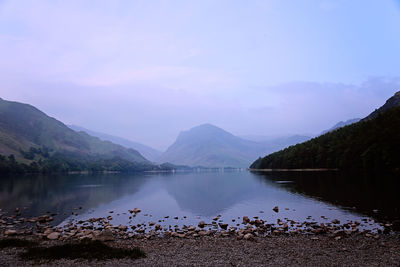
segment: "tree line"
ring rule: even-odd
[[[250,167],[254,169],[277,169],[283,168],[287,169],[300,168],[324,168],[347,169],[382,170],[400,171],[400,107],[395,107],[384,112],[378,114],[378,116],[370,120],[365,120],[333,131],[305,142],[268,155],[255,161]]]

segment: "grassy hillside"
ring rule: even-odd
[[[107,141],[103,141],[96,137],[91,136],[83,132],[78,133],[72,130],[59,121],[48,116],[33,106],[16,102],[7,101],[0,99],[0,155],[3,155],[0,160],[4,166],[9,166],[5,169],[11,170],[15,168],[19,170],[26,168],[17,164],[23,163],[27,165],[32,165],[33,171],[39,165],[39,169],[74,170],[83,170],[89,168],[111,170],[121,169],[120,166],[125,166],[132,170],[137,167],[142,170],[144,166],[149,168],[153,165],[134,149],[129,149],[119,145]],[[102,168],[98,167],[102,164],[107,164]]]
[[[327,168],[350,169],[398,170],[400,167],[400,107],[393,107],[389,109],[384,109],[380,112],[376,113],[371,118],[333,131],[304,143],[296,145],[256,160],[250,167],[254,169],[295,168]]]

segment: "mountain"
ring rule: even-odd
[[[119,169],[123,165],[128,168],[134,169],[137,167],[152,166],[150,162],[141,155],[138,151],[121,146],[107,141],[103,141],[96,137],[91,136],[83,132],[75,132],[59,121],[48,116],[36,108],[30,105],[0,99],[0,153],[3,164],[14,164],[15,159],[19,162],[32,165],[36,168],[38,164],[46,164],[59,170],[80,170],[90,165],[92,167],[96,169],[101,168],[103,163],[107,165],[104,170],[109,170],[111,166],[115,166],[110,169]],[[9,161],[3,156],[10,156]]]
[[[377,117],[378,115],[379,114],[391,108],[400,106],[400,91],[396,93],[395,94],[395,95],[388,99],[384,105],[378,109],[377,109],[365,118],[362,120],[364,121],[372,119]]]
[[[113,142],[113,143],[118,144],[127,148],[131,148],[138,151],[142,155],[147,159],[153,162],[156,162],[161,155],[163,153],[153,148],[130,140],[115,136],[107,134],[89,130],[79,126],[73,125],[68,125],[68,127],[75,131],[80,132],[85,132],[90,135],[93,136],[100,138],[101,140]]]
[[[261,155],[275,151],[283,148],[282,143],[258,142],[248,140],[235,136],[228,132],[211,124],[203,124],[187,131],[181,132],[176,140],[161,156],[159,162],[169,162],[174,164],[178,164],[192,166],[217,167],[240,167],[247,168],[251,162]]]
[[[398,92],[392,97],[381,107],[359,122],[343,127],[308,141],[271,154],[257,160],[249,167],[253,169],[272,169],[323,168],[348,169],[360,169],[377,170],[400,171],[400,136],[400,93]]]
[[[322,135],[326,133],[330,132],[343,127],[357,122],[361,120],[360,118],[353,118],[355,119],[350,119],[346,121],[341,121],[336,124],[327,130],[323,131],[320,135]]]

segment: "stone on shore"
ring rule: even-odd
[[[190,226],[186,229],[188,229],[188,231],[195,231],[196,229],[196,227],[194,226]]]
[[[251,241],[254,240],[254,236],[250,233],[245,234],[243,237],[246,241],[247,240]]]
[[[122,231],[127,231],[128,227],[125,225],[120,225],[116,228]]]
[[[94,240],[105,241],[113,241],[114,239],[114,237],[112,231],[108,229],[107,229],[103,231],[93,237]]]
[[[16,230],[9,229],[11,230],[7,230],[3,233],[8,236],[16,235],[17,234]]]
[[[60,233],[56,232],[53,232],[47,235],[47,239],[51,240],[55,240],[59,238],[60,237]]]

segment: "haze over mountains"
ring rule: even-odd
[[[131,162],[151,165],[149,161],[161,163],[170,163],[175,165],[197,167],[234,167],[247,168],[253,161],[261,156],[277,151],[288,146],[307,140],[311,137],[298,135],[272,138],[248,136],[248,139],[236,136],[216,126],[209,124],[204,124],[180,133],[175,142],[163,153],[145,145],[122,138],[89,130],[78,126],[69,126],[69,128],[59,121],[48,116],[33,106],[16,102],[0,100],[0,154],[7,156],[13,154],[18,161],[30,164],[45,159],[44,155],[62,157],[57,159],[57,164],[62,165],[61,161],[74,161],[68,163],[66,169],[81,169],[86,167],[77,167],[79,159],[87,164],[100,159],[113,159],[118,158]],[[168,164],[168,169],[176,167]],[[104,162],[98,165],[110,165]],[[80,157],[90,157],[84,160]]]
[[[75,152],[83,154],[102,155],[110,157],[117,156],[127,160],[142,162],[148,162],[140,153],[133,149],[128,149],[122,146],[98,139],[82,132],[78,133],[68,128],[64,124],[57,120],[48,116],[31,105],[8,101],[0,99],[0,132],[1,136],[0,143],[0,152],[4,154],[13,154],[17,157],[21,157],[21,150],[29,150],[30,147],[40,147],[44,146],[52,150],[61,151]]]
[[[236,136],[212,124],[203,124],[186,131],[181,132],[174,143],[163,153],[152,148],[126,139],[93,131],[77,126],[67,126],[30,105],[0,99],[0,155],[13,155],[19,161],[26,164],[41,163],[44,159],[53,163],[50,169],[60,165],[62,170],[80,170],[90,168],[98,170],[132,170],[138,168],[131,163],[145,165],[147,169],[157,167],[149,161],[161,163],[171,163],[162,165],[169,169],[179,166],[215,168],[229,167],[238,168],[246,168],[258,158],[275,152],[287,147],[292,146],[310,139],[310,136],[296,135],[272,138],[260,136],[246,136],[246,138]],[[361,121],[362,122],[377,119],[379,114],[399,105],[400,94],[397,93],[380,108]],[[325,132],[321,137],[346,129],[346,125],[358,125],[358,118],[344,122],[340,122]],[[279,166],[261,164],[262,161],[256,161],[258,166]],[[295,158],[312,158],[313,155],[303,156]],[[319,138],[315,138],[305,144],[316,142]],[[293,151],[293,146],[284,151]],[[334,166],[329,164],[321,165],[322,166]],[[307,166],[319,166],[312,164]],[[357,135],[358,139],[363,138]]]
[[[400,171],[400,134],[400,91],[387,100],[385,104],[365,118],[358,122],[329,132],[311,140],[266,156],[255,161],[250,167],[254,169],[286,169],[323,168],[346,169],[364,169],[375,170],[396,171]]]
[[[142,144],[123,138],[111,135],[90,130],[79,126],[73,125],[68,125],[68,127],[75,131],[80,132],[85,132],[90,135],[93,136],[97,137],[104,141],[109,141],[118,144],[127,148],[131,148],[137,150],[141,154],[147,159],[153,162],[156,162],[160,156],[161,156],[162,152],[146,145]]]
[[[137,151],[133,149],[121,146],[108,141],[103,141],[96,137],[91,136],[83,132],[75,132],[59,121],[48,116],[36,108],[30,105],[0,99],[0,155],[11,156],[7,158],[3,156],[0,159],[0,166],[9,171],[13,168],[17,168],[22,171],[27,168],[31,171],[36,171],[40,170],[49,171],[97,170],[120,170],[124,169],[135,170],[152,169],[154,166]],[[19,165],[15,161],[15,159],[20,162],[26,165]]]
[[[274,152],[287,146],[295,144],[300,140],[304,141],[304,137],[295,137],[279,138],[272,140],[262,142],[258,142],[244,139],[234,135],[218,127],[211,124],[204,124],[185,131],[181,132],[174,143],[168,148],[166,152],[162,154],[159,160],[161,162],[169,162],[175,164],[194,166],[217,167],[238,167],[247,168],[252,161],[265,154]]]
[[[332,127],[322,132],[321,135],[325,134],[326,133],[330,132],[345,126],[350,125],[357,122],[361,120],[360,118],[353,118],[355,119],[350,119],[345,121],[341,121],[336,124]]]

